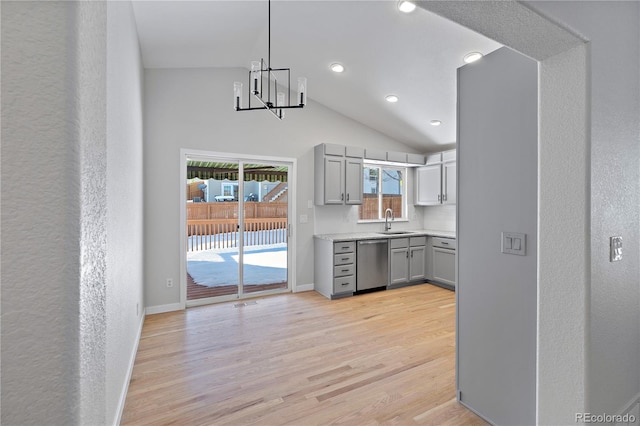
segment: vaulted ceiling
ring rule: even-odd
[[[396,1],[383,0],[325,1],[296,0],[292,1],[273,1],[271,7],[271,62],[273,67],[290,67],[294,81],[297,76],[307,76],[309,98],[324,105],[420,151],[434,151],[454,143],[456,138],[456,69],[464,65],[463,58],[468,52],[476,51],[486,54],[502,46],[498,43],[418,7],[413,13],[405,14],[398,10]],[[134,9],[145,68],[249,67],[250,62],[267,56],[267,1],[134,1]],[[343,63],[345,71],[339,74],[332,72],[328,66],[335,62]],[[392,104],[385,101],[385,95],[396,94],[400,101]],[[442,124],[436,127],[430,124],[430,120],[440,120]]]

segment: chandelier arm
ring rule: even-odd
[[[271,69],[271,64],[270,60],[271,58],[271,26],[271,0],[268,0],[268,54],[267,67],[270,73]]]
[[[306,79],[302,78],[298,78],[298,92],[300,92],[300,99],[297,105],[291,105],[291,77],[289,68],[283,68],[271,69],[271,0],[268,0],[268,54],[266,64],[263,58],[258,62],[254,61],[249,72],[249,79],[248,83],[249,89],[247,93],[248,101],[248,105],[245,109],[241,107],[242,87],[242,83],[234,83],[234,93],[236,97],[234,107],[235,111],[267,110],[280,120],[284,118],[284,109],[299,109],[305,106],[303,102],[306,93]],[[286,72],[287,87],[286,100],[286,105],[281,105],[284,103],[285,93],[278,93],[278,80],[274,73],[275,71]],[[263,73],[266,73],[267,81],[267,94],[266,101],[263,97],[264,81]],[[251,106],[251,97],[252,93],[256,97],[258,101],[263,106]],[[273,79],[275,103],[271,101],[271,80]],[[278,100],[279,94],[282,94],[282,99]],[[300,80],[305,80],[301,87]],[[253,76],[253,86],[251,85]],[[259,74],[259,78],[255,76]]]

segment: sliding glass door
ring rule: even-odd
[[[287,290],[289,286],[288,274],[289,254],[288,246],[289,190],[290,164],[253,161],[232,161],[226,158],[188,157],[187,162],[187,185],[186,216],[187,244],[186,257],[187,305],[199,304],[203,302],[239,298],[249,294]]]

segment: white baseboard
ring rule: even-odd
[[[295,289],[293,289],[293,291],[294,293],[307,291],[313,291],[314,289],[314,284],[313,283],[309,284],[297,285]]]
[[[120,425],[123,412],[128,391],[128,387],[131,380],[134,365],[141,336],[143,326],[146,314],[146,310],[143,309],[136,337],[134,346],[130,357],[128,369],[125,382],[120,396],[117,408],[115,421],[114,426]]]
[[[146,314],[149,315],[168,312],[175,311],[183,310],[184,308],[181,303],[173,303],[171,304],[159,305],[146,307],[145,310]]]

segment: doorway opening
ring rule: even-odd
[[[292,253],[290,246],[292,192],[291,179],[294,162],[262,157],[247,157],[224,154],[191,153],[183,157],[184,167],[183,182],[185,195],[182,200],[184,211],[184,292],[186,307],[279,292],[291,291],[290,269]]]

